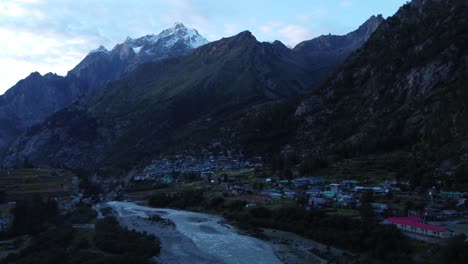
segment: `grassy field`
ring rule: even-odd
[[[378,155],[353,159],[346,159],[332,164],[327,168],[322,170],[317,174],[326,176],[327,180],[340,182],[340,181],[348,179],[358,180],[362,183],[373,184],[379,184],[385,180],[393,180],[402,175],[407,171],[408,161],[408,153],[391,153],[393,154]]]
[[[357,210],[349,209],[330,209],[326,211],[328,215],[337,216],[349,217],[354,218],[360,218],[359,212]]]

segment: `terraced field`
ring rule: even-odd
[[[22,169],[0,170],[0,189],[6,192],[8,196],[8,200],[17,200],[26,199],[33,196],[35,194],[41,194],[42,197],[57,197],[59,198],[69,196],[72,186],[72,174],[66,171],[46,168],[34,168],[30,169]]]

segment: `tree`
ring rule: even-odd
[[[409,244],[408,240],[396,227],[389,225],[376,225],[370,232],[364,244],[365,248],[368,249],[370,254],[375,257],[380,259],[387,260],[397,261],[398,260],[406,259],[407,254],[410,252],[411,248]]]
[[[468,243],[465,235],[460,235],[450,239],[448,243],[441,251],[439,259],[439,263],[450,263],[457,264],[468,263]]]
[[[365,190],[362,194],[361,197],[361,203],[365,203],[369,204],[374,202],[374,200],[373,191],[369,190]]]
[[[285,169],[282,173],[282,178],[284,179],[291,180],[293,178],[293,174],[291,170],[289,169]]]
[[[7,193],[4,191],[0,191],[0,204],[3,203],[5,203],[7,200]]]

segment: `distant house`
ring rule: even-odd
[[[248,208],[252,208],[257,206],[257,204],[255,203],[248,203],[248,205],[247,203],[245,207]]]
[[[0,231],[4,231],[4,230],[8,229],[8,222],[5,220],[1,218],[0,219]]]
[[[357,186],[352,189],[356,192],[368,191],[372,191],[375,194],[384,194],[389,192],[390,191],[386,188],[378,186],[374,187],[364,186]]]
[[[327,198],[332,198],[336,197],[337,193],[334,191],[324,191],[323,190],[322,195]]]
[[[309,180],[309,184],[314,185],[323,184],[325,183],[325,179],[322,177],[312,177],[308,178]]]
[[[166,183],[164,184],[169,184],[173,183],[174,180],[173,179],[171,176],[166,176],[168,175],[164,176],[161,178],[161,182]]]
[[[140,174],[136,174],[133,178],[133,180],[138,181],[144,181],[149,179],[149,175],[145,173],[138,173]]]
[[[386,188],[392,189],[397,187],[398,186],[398,182],[394,180],[385,180],[383,183]]]
[[[316,197],[321,196],[322,192],[322,189],[315,187],[311,188],[309,188],[306,193],[308,195],[311,197]]]
[[[458,211],[454,210],[442,210],[440,213],[440,217],[444,219],[450,219],[458,217],[460,215]]]
[[[337,195],[337,201],[340,205],[345,206],[346,206],[353,202],[353,197],[350,195],[344,194],[341,194]]]
[[[339,192],[341,185],[336,183],[332,183],[331,185],[330,183],[330,190],[336,193]]]
[[[452,237],[454,233],[450,230],[444,227],[436,226],[432,225],[424,224],[421,218],[413,216],[407,217],[398,217],[386,218],[383,223],[386,224],[392,224],[396,226],[396,227],[404,232],[413,233],[420,235],[437,238],[441,238],[443,239]]]
[[[285,190],[284,193],[285,196],[290,199],[296,199],[298,197],[298,193],[296,191],[290,190]]]
[[[468,197],[468,192],[457,192],[445,191],[441,191],[440,194],[442,197],[451,198],[463,198]]]
[[[388,205],[383,203],[371,203],[371,205],[373,209],[376,214],[382,214],[387,210],[389,209]]]
[[[278,191],[273,189],[271,190],[265,190],[260,193],[266,196],[268,196],[274,199],[279,199],[283,197],[283,195]]]
[[[325,183],[325,179],[321,177],[303,177],[292,180],[292,182],[296,187],[303,186],[312,185],[316,185]]]
[[[281,185],[287,185],[291,182],[288,180],[280,180],[278,183]]]
[[[301,178],[297,178],[292,180],[292,182],[296,187],[309,185],[309,181],[308,178],[303,177]]]
[[[358,185],[359,183],[359,181],[355,180],[345,180],[341,182],[341,184],[344,188],[349,189],[350,189]]]

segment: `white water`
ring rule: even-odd
[[[223,219],[217,216],[186,211],[154,208],[139,205],[129,202],[123,202],[113,201],[106,203],[110,206],[117,212],[119,218],[138,217],[147,218],[154,214],[159,214],[162,218],[169,219],[176,224],[176,230],[189,239],[195,244],[198,249],[206,254],[227,264],[241,264],[245,263],[270,264],[281,263],[274,253],[273,249],[268,243],[252,237],[241,235],[232,227],[223,223]]]

